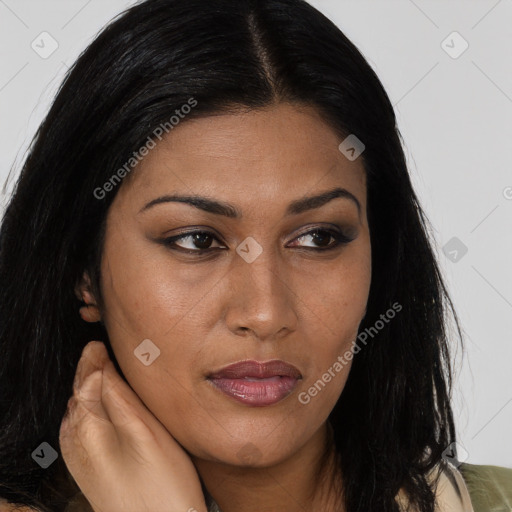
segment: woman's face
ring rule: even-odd
[[[257,465],[272,465],[298,451],[324,423],[343,390],[351,364],[340,365],[338,358],[351,348],[366,309],[371,277],[371,246],[366,214],[366,181],[361,157],[351,162],[338,149],[341,140],[311,108],[282,104],[271,109],[184,121],[153,148],[121,186],[108,213],[101,282],[105,308],[102,315],[115,356],[131,387],[173,436],[194,456],[240,466],[246,450],[258,453]],[[282,360],[297,367],[302,377],[288,395],[269,405],[244,402],[222,393],[207,376],[234,362],[251,359],[257,361]],[[154,199],[173,195],[201,196],[225,206],[207,209],[182,202],[164,201],[148,206]],[[344,197],[315,201],[288,211],[294,203],[343,187],[359,201]],[[337,246],[336,229],[354,240]],[[160,350],[158,357],[145,345],[136,350],[144,339]],[[196,237],[185,234],[191,231],[209,232]],[[237,217],[224,214],[227,204],[231,213],[236,209]],[[183,236],[166,244],[166,238]],[[321,378],[330,369],[331,379]]]

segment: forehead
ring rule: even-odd
[[[336,185],[351,189],[365,206],[365,175],[362,157],[350,162],[338,148],[342,138],[325,122],[314,108],[302,105],[279,104],[273,107],[245,112],[214,115],[183,121],[159,141],[137,166],[118,194],[120,202],[129,196],[130,203],[134,205],[150,199],[156,193],[166,192],[199,193],[233,198],[237,197],[256,208],[266,201],[282,201],[306,194],[313,190],[322,190]]]

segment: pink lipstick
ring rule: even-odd
[[[238,401],[251,406],[268,406],[280,401],[290,394],[302,376],[296,367],[279,359],[266,362],[260,362],[252,360],[245,360],[227,366],[209,375],[208,380],[220,391]]]

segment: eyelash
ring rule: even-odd
[[[348,244],[349,243],[354,240],[354,237],[349,237],[340,231],[323,228],[315,228],[296,237],[296,239],[300,239],[309,235],[316,233],[328,233],[334,239],[334,243],[326,248],[318,247],[303,247],[303,249],[319,252],[326,252]],[[221,243],[214,233],[206,230],[195,230],[171,237],[162,240],[162,243],[171,249],[190,254],[199,255],[219,249],[225,249],[225,247],[192,250],[194,249],[186,249],[176,246],[175,242],[198,234],[202,234],[210,236],[220,243]]]

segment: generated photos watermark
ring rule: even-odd
[[[146,157],[152,149],[156,147],[157,143],[154,139],[162,140],[164,132],[168,134],[175,127],[191,112],[192,108],[198,105],[197,100],[191,97],[180,108],[175,110],[176,115],[172,115],[169,120],[159,125],[152,133],[152,135],[148,136],[146,142],[136,151],[132,155],[102,186],[94,189],[93,194],[96,199],[100,200],[105,198],[108,192],[112,191],[122,180],[128,174],[132,171],[134,167]]]
[[[396,314],[402,310],[402,305],[396,302],[385,313],[380,315],[380,319],[375,322],[373,326],[367,328],[359,334],[352,344],[352,349],[347,350],[343,355],[338,356],[337,360],[327,370],[316,382],[305,391],[299,393],[298,398],[299,402],[305,405],[309,403],[312,397],[314,397],[325,388],[328,383],[339,374],[342,370],[362,348],[359,344],[359,341],[366,346],[369,334],[373,340],[373,337],[388,324],[390,320],[394,318]]]

